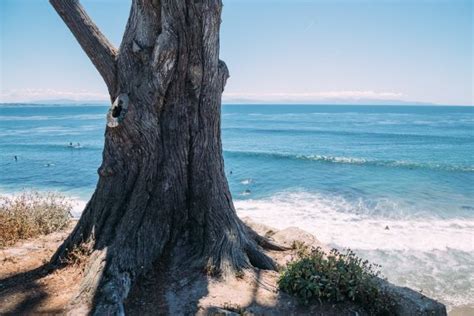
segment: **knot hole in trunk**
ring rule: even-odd
[[[118,126],[122,123],[128,109],[129,99],[128,94],[124,93],[121,93],[116,99],[111,106],[108,112],[107,117],[107,126],[113,128],[117,127]]]

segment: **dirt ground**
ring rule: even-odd
[[[125,305],[127,315],[366,315],[363,310],[351,304],[328,304],[303,306],[295,299],[277,290],[278,272],[257,270],[247,272],[238,278],[223,282],[197,271],[190,275],[189,271],[172,275],[165,273],[158,268],[140,280],[130,294]],[[41,314],[56,315],[64,314],[70,302],[73,302],[83,275],[83,266],[75,265],[58,270],[52,271],[47,262],[75,224],[71,224],[67,230],[31,240],[20,242],[11,247],[0,250],[0,315],[36,315]],[[318,242],[311,236],[304,236],[304,232],[291,228],[286,231],[277,232],[274,236],[284,244],[292,243],[288,238],[313,238],[313,244]],[[268,252],[281,266],[293,258],[295,251],[290,250],[282,252]],[[267,227],[252,224],[254,229],[261,234],[268,233]]]
[[[73,228],[74,222],[67,230],[30,240],[18,242],[14,246],[4,249],[0,249],[0,315],[9,314],[15,315],[52,314],[60,314],[76,292],[82,275],[82,269],[74,266],[69,267],[49,273],[50,269],[47,264],[55,250],[67,236],[68,232]]]

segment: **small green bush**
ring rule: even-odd
[[[358,303],[373,315],[390,315],[393,308],[393,303],[385,293],[380,290],[376,283],[376,277],[380,275],[377,265],[373,265],[357,256],[350,250],[342,253],[334,248],[328,255],[319,248],[309,250],[305,248],[298,251],[299,259],[289,264],[280,277],[278,283],[281,290],[299,298],[306,304],[316,301],[340,302],[345,301],[352,301]]]
[[[66,227],[69,222],[71,217],[70,212],[73,206],[68,202],[64,196],[54,193],[24,192],[16,196],[0,196],[0,247],[4,247],[10,245],[19,240],[33,237],[58,231]]]

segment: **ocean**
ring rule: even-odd
[[[277,228],[298,226],[316,235],[319,240],[337,248],[350,248],[360,255],[382,266],[382,273],[392,282],[418,290],[447,304],[449,308],[474,304],[474,108],[447,106],[353,106],[331,105],[224,105],[222,112],[223,143],[226,171],[238,213]],[[93,191],[98,177],[96,169],[100,166],[107,105],[66,104],[62,105],[2,104],[0,110],[0,192],[10,194],[26,189],[60,191],[74,200],[77,217]]]

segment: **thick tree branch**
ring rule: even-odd
[[[110,94],[114,97],[116,84],[116,57],[117,51],[102,33],[87,14],[81,5],[78,0],[50,0],[51,4],[71,31],[79,43],[99,72],[103,78],[108,88]]]

